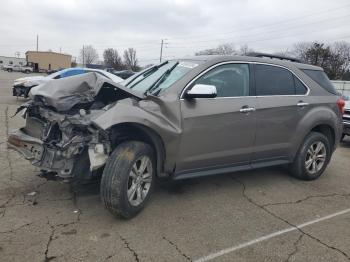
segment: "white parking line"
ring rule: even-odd
[[[255,244],[272,238],[286,233],[300,229],[313,224],[339,216],[350,212],[350,208],[319,218],[293,227],[290,227],[261,237],[241,244],[228,248],[222,250],[218,252],[207,255],[194,261],[195,262],[202,262],[209,261],[216,258],[224,255],[241,249]]]

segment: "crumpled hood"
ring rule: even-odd
[[[92,102],[103,86],[107,86],[110,88],[116,88],[129,95],[136,98],[141,99],[146,97],[142,94],[134,91],[119,84],[114,82],[109,79],[94,72],[93,72],[46,82],[32,89],[29,95],[33,100],[40,99],[45,105],[54,107],[58,111],[65,111],[70,109],[77,104],[81,103]]]
[[[16,82],[17,80],[18,82],[21,81],[29,81],[36,80],[40,80],[44,78],[46,78],[46,76],[31,76],[27,77],[24,77],[13,80]]]

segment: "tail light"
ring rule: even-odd
[[[345,102],[344,100],[340,98],[341,99],[338,99],[336,103],[341,113],[344,114],[345,110]]]

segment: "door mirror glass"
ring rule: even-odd
[[[191,89],[186,92],[185,97],[188,98],[215,98],[217,95],[217,91],[215,86],[213,85],[195,84]]]

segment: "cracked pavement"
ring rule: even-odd
[[[11,81],[23,74],[0,72],[0,251],[0,261],[193,261],[208,254],[249,241],[274,232],[331,214],[350,207],[350,137],[337,149],[329,166],[325,173],[319,180],[311,182],[300,181],[290,177],[283,167],[268,168],[251,171],[234,173],[215,177],[200,178],[172,183],[159,183],[148,206],[140,215],[129,221],[117,219],[108,213],[101,204],[98,193],[98,185],[90,185],[73,192],[70,186],[62,181],[47,180],[38,176],[39,170],[33,167],[17,153],[8,149],[5,143],[8,131],[23,125],[23,119],[19,116],[11,118],[18,105],[25,101],[11,97]],[[350,212],[267,240],[219,257],[214,260],[218,261],[350,261]]]

